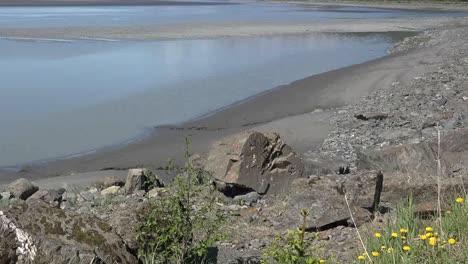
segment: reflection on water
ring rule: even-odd
[[[83,41],[67,43],[39,42],[20,42],[0,40],[0,122],[2,126],[0,134],[0,165],[9,165],[23,162],[72,154],[123,141],[140,133],[146,128],[162,124],[182,122],[201,115],[266,90],[310,75],[369,60],[384,55],[391,42],[391,37],[380,35],[304,35],[274,37],[144,42],[118,42],[114,43]]]

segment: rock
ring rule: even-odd
[[[105,196],[110,195],[114,195],[118,193],[121,188],[120,186],[113,186],[109,187],[101,191],[101,195]]]
[[[39,189],[38,187],[34,185],[26,179],[22,178],[19,179],[11,183],[8,187],[9,192],[15,197],[20,199],[25,200],[32,195]]]
[[[146,175],[146,169],[130,169],[128,172],[127,178],[124,187],[125,191],[127,194],[131,194],[137,191],[142,190],[147,191],[148,187],[148,179]]]
[[[36,192],[31,196],[27,199],[39,199],[48,202],[58,202],[58,203],[62,202],[63,198],[63,196],[66,190],[63,188],[59,188],[61,189],[41,190],[40,190]]]
[[[371,112],[367,113],[362,113],[356,114],[353,116],[357,119],[366,121],[369,120],[382,120],[388,118],[388,114],[386,113],[374,112]]]
[[[5,191],[5,192],[0,193],[0,199],[2,199],[9,200],[12,196],[12,195],[9,191]]]
[[[293,180],[302,176],[304,169],[304,165],[300,159],[287,144],[283,142],[278,134],[274,133],[262,133],[249,131],[232,136],[215,143],[208,156],[206,169],[214,173],[214,177],[226,183],[236,183],[250,188],[261,194],[268,192],[274,193],[284,191]]]
[[[416,130],[407,128],[401,128],[391,131],[386,131],[381,133],[380,136],[382,138],[385,140],[390,141],[398,139],[405,138],[415,137],[419,135]]]
[[[118,186],[123,187],[125,183],[125,182],[122,178],[115,176],[109,176],[97,180],[97,181],[92,185],[98,189],[102,190],[112,186]]]
[[[244,195],[256,191],[251,188],[240,184],[232,183],[227,183],[223,181],[214,178],[213,183],[218,191],[222,193],[226,196],[232,198],[236,197],[237,196]]]
[[[297,224],[300,219],[300,211],[303,209],[309,209],[310,215],[307,219],[307,229],[320,231],[339,226],[350,226],[350,215],[348,207],[345,201],[345,193],[356,221],[356,225],[359,226],[371,220],[371,213],[369,209],[372,205],[376,182],[376,172],[364,173],[366,174],[354,175],[349,174],[337,176],[318,177],[311,179],[307,179],[303,178],[295,180],[291,186],[289,199],[286,212],[286,225],[291,228],[298,225]]]
[[[153,188],[155,189],[151,189],[147,194],[149,199],[157,197],[162,196],[163,192],[164,194],[165,189],[163,188]]]
[[[41,263],[60,264],[64,263],[75,264],[104,263],[138,263],[137,259],[119,236],[115,234],[110,226],[105,222],[90,216],[82,216],[75,213],[53,207],[41,200],[34,199],[27,202],[22,202],[0,213],[0,236],[9,238],[8,240],[2,239],[2,248],[8,250],[0,251],[2,263]]]
[[[396,171],[404,173],[412,173],[422,175],[437,175],[437,150],[434,145],[427,143],[420,143],[418,144],[405,144],[400,146],[390,147],[377,151],[362,151],[357,153],[357,165],[359,169],[368,170],[379,170],[383,172],[394,172]],[[442,160],[443,169],[443,173],[447,173],[447,164]]]
[[[245,203],[251,205],[249,204],[255,203],[262,197],[256,192],[250,192],[250,193],[243,195],[236,196],[232,199],[235,201],[241,201]]]
[[[461,126],[467,122],[468,115],[468,111],[464,111],[466,112],[461,112],[454,114],[452,118],[443,123],[443,127],[446,129],[453,129]]]

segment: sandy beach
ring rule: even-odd
[[[183,155],[185,135],[192,139],[192,152],[205,154],[214,142],[225,136],[247,130],[272,131],[279,132],[284,140],[300,153],[318,149],[328,134],[333,128],[329,122],[329,116],[338,111],[340,107],[356,103],[363,97],[377,89],[390,89],[395,82],[404,83],[410,81],[414,77],[430,71],[444,59],[437,53],[443,49],[443,45],[425,48],[417,48],[387,56],[379,59],[313,76],[284,85],[224,108],[216,112],[178,126],[156,128],[151,134],[132,143],[99,150],[93,153],[50,161],[24,165],[18,168],[7,168],[0,171],[0,184],[8,183],[17,178],[24,177],[49,186],[66,182],[67,177],[72,177],[75,184],[92,182],[100,175],[86,172],[109,170],[118,170],[136,167],[156,169],[163,167],[168,159],[180,160]],[[464,22],[463,18],[441,18],[389,19],[349,19],[335,20],[325,23],[268,24],[252,23],[223,23],[167,25],[154,25],[119,27],[72,27],[0,29],[0,37],[25,40],[44,39],[110,39],[143,40],[188,39],[228,37],[244,37],[285,34],[336,33],[345,33],[406,31],[415,32],[429,29],[457,27]],[[49,178],[62,176],[55,181]]]

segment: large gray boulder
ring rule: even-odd
[[[9,192],[15,197],[20,199],[25,200],[35,193],[39,188],[26,179],[22,178],[19,179],[9,184],[8,189]]]
[[[0,237],[9,239],[1,239],[0,246],[0,263],[37,264],[60,264],[64,263],[73,264],[106,263],[138,263],[137,259],[130,250],[122,238],[114,232],[113,228],[105,222],[92,216],[82,215],[52,207],[42,200],[33,199],[26,202],[20,202],[6,210],[0,212]]]
[[[250,131],[223,139],[219,142],[215,143],[210,152],[207,160],[206,169],[214,173],[214,177],[227,183],[234,183],[246,186],[262,194],[267,192],[274,193],[284,191],[294,179],[302,177],[304,169],[303,163],[291,147],[283,142],[278,134],[274,133],[263,133]]]
[[[146,169],[129,169],[128,173],[124,187],[126,193],[128,194],[132,194],[137,191],[142,190],[143,190],[147,191],[148,187],[148,179],[146,175],[147,172]]]

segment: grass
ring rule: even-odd
[[[421,263],[434,264],[445,263],[449,264],[454,263],[466,263],[468,260],[468,204],[466,199],[466,195],[454,197],[450,211],[447,211],[439,218],[438,214],[428,219],[420,218],[414,211],[414,205],[410,198],[406,205],[399,206],[397,210],[396,218],[388,222],[384,230],[378,230],[370,237],[365,242],[366,246],[365,250],[371,256],[368,258],[365,252],[356,256],[355,263],[405,263],[412,264]]]

